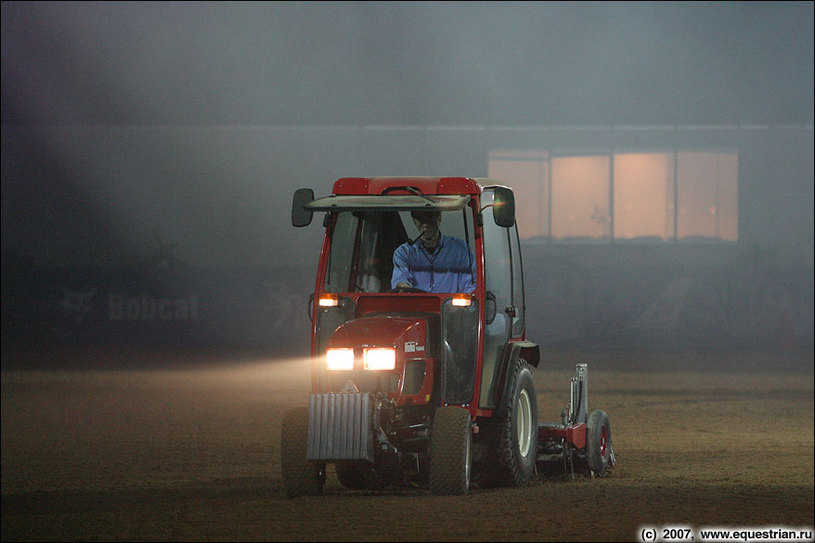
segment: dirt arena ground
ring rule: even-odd
[[[324,496],[289,500],[284,495],[280,471],[280,420],[285,409],[306,404],[309,391],[308,365],[304,360],[277,360],[257,353],[240,355],[163,353],[57,352],[21,355],[12,365],[4,361],[2,377],[2,541],[92,540],[395,541],[419,540],[452,541],[637,541],[642,526],[813,527],[813,351],[794,352],[611,350],[546,352],[536,376],[541,421],[555,421],[568,400],[568,383],[577,362],[589,362],[589,409],[603,409],[609,414],[618,464],[606,479],[540,477],[528,488],[480,490],[458,497],[436,497],[419,488],[394,488],[376,492],[344,491],[330,470]],[[45,370],[11,369],[32,363]]]

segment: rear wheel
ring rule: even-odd
[[[307,461],[306,457],[308,438],[308,408],[304,407],[290,410],[285,413],[283,417],[281,433],[281,465],[284,487],[289,498],[307,495],[321,495],[323,491],[325,480],[325,464]]]
[[[601,410],[595,410],[590,414],[587,424],[587,439],[586,452],[589,468],[595,476],[603,476],[612,463],[611,432],[611,427],[607,414]]]
[[[447,406],[437,408],[433,420],[430,448],[430,470],[429,477],[431,494],[442,495],[465,494],[469,493],[472,459],[472,421],[469,413],[465,408]]]
[[[497,465],[494,473],[497,485],[524,486],[531,481],[535,473],[537,450],[537,435],[538,431],[536,395],[531,371],[527,363],[521,358],[514,365],[514,377],[507,392],[504,396],[506,404],[504,416],[500,423],[497,447]]]

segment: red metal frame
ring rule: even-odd
[[[559,441],[564,439],[573,445],[578,449],[583,449],[586,445],[586,441],[587,429],[586,424],[581,422],[577,424],[563,428],[552,427],[548,426],[540,426],[538,433],[538,441],[542,443],[548,441]]]

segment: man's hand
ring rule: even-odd
[[[395,285],[395,288],[412,288],[412,285],[408,283],[403,281],[404,282],[400,282]]]

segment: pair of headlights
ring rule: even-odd
[[[396,355],[395,349],[391,348],[363,348],[363,367],[367,370],[391,370],[395,369]],[[328,370],[353,370],[355,363],[355,354],[353,348],[329,348],[326,353],[326,361]]]
[[[339,306],[340,300],[340,296],[337,294],[325,294],[318,299],[318,305],[321,307],[335,307]],[[454,294],[451,299],[451,305],[458,307],[468,307],[472,305],[472,294]]]

